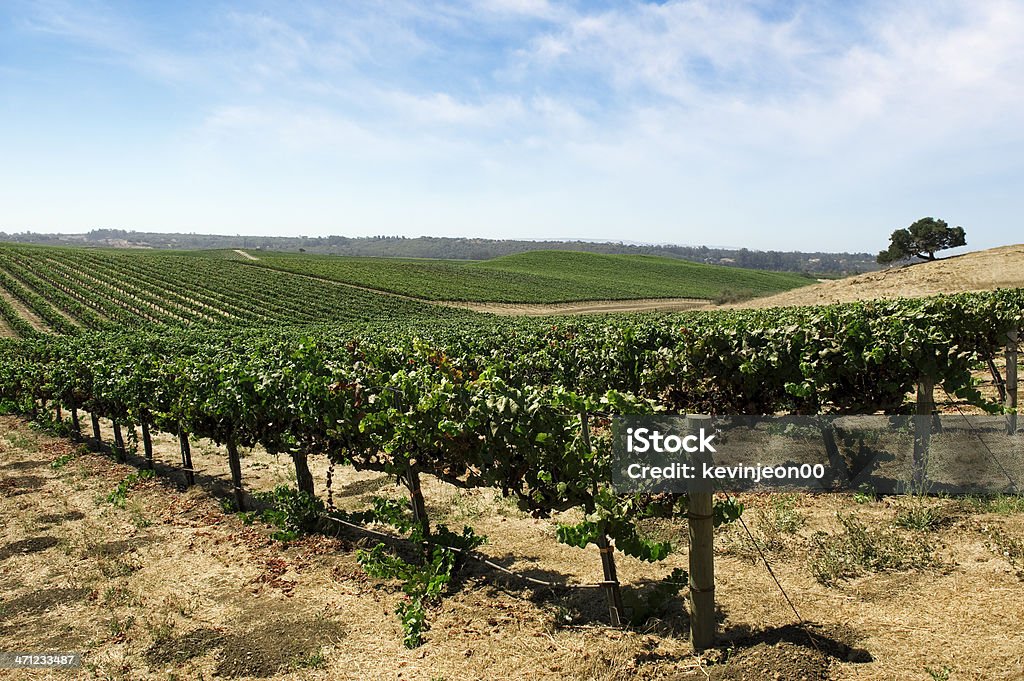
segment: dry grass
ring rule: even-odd
[[[906,267],[889,269],[821,283],[742,303],[737,307],[767,307],[824,304],[881,298],[918,297],[939,294],[1024,287],[1024,243],[963,254],[930,262],[925,262]]]

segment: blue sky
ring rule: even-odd
[[[96,227],[216,233],[477,236],[495,238],[579,238],[813,250],[881,250],[892,230],[931,215],[965,226],[972,248],[1021,242],[1024,158],[1024,2],[999,0],[841,3],[704,0],[681,2],[548,2],[544,0],[473,0],[465,2],[135,2],[3,0],[0,11],[0,231],[82,231]]]

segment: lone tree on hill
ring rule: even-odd
[[[930,261],[935,260],[935,251],[966,245],[965,230],[959,226],[951,228],[945,221],[929,217],[916,220],[909,228],[895,230],[891,235],[888,249],[880,252],[877,257],[877,263],[886,264],[914,257]]]

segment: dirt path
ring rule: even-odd
[[[0,318],[0,338],[16,338],[17,334],[9,327],[5,319]]]
[[[447,306],[468,309],[478,312],[514,316],[536,316],[570,314],[655,311],[679,311],[707,307],[711,302],[703,299],[675,298],[649,299],[586,301],[550,304],[492,303],[460,302],[447,301],[439,303]]]
[[[234,249],[234,252],[246,259],[252,261],[257,261],[260,259],[241,249]]]

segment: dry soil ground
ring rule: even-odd
[[[736,526],[719,530],[716,573],[724,647],[697,658],[689,650],[685,610],[676,606],[628,632],[608,629],[600,593],[533,589],[471,562],[460,573],[450,595],[432,609],[426,645],[405,650],[394,609],[402,596],[397,585],[364,576],[354,551],[370,541],[355,532],[301,539],[287,546],[271,541],[269,528],[221,511],[228,477],[225,453],[211,442],[195,443],[198,486],[185,490],[172,438],[158,437],[159,476],[130,488],[122,508],[107,499],[120,482],[139,469],[36,430],[20,419],[0,416],[0,651],[84,650],[86,667],[76,672],[0,672],[4,678],[191,679],[207,678],[380,679],[1024,679],[1024,641],[1019,628],[1024,596],[1024,504],[1007,498],[996,504],[957,500],[878,500],[848,496],[748,496],[745,517],[808,626],[802,630],[744,534]],[[531,519],[489,490],[462,491],[428,479],[424,490],[433,519],[457,527],[467,523],[491,540],[482,550],[504,565],[535,576],[589,583],[601,579],[598,554],[556,544],[553,521]],[[338,506],[364,509],[374,495],[402,496],[384,476],[337,469],[333,489]],[[290,461],[253,450],[243,458],[244,481],[252,489],[269,489],[292,478]],[[619,557],[620,576],[629,584],[642,584],[686,565],[685,548],[657,566]],[[685,542],[685,525],[650,526],[652,534]],[[859,575],[824,586],[814,575],[829,577],[860,562]],[[895,521],[924,516],[924,529],[897,527]],[[836,514],[854,514],[865,525],[842,525]],[[315,467],[318,491],[324,493],[325,468]]]
[[[623,312],[658,311],[681,311],[701,308],[709,306],[709,301],[702,299],[669,298],[665,299],[643,299],[608,301],[588,301],[572,303],[546,304],[445,302],[447,306],[460,307],[478,312],[490,313],[502,315],[529,316]]]

